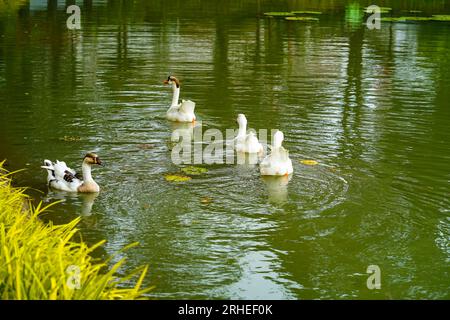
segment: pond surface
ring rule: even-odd
[[[65,1],[38,1],[0,11],[0,158],[8,158],[8,170],[28,169],[16,176],[16,184],[33,188],[30,193],[47,204],[62,199],[44,218],[62,224],[82,214],[80,228],[84,240],[92,244],[104,238],[108,241],[100,255],[107,255],[136,240],[141,245],[124,253],[129,262],[122,273],[147,263],[151,268],[144,284],[156,286],[150,295],[155,298],[294,299],[394,299],[409,298],[450,299],[450,23],[383,23],[381,30],[368,30],[362,22],[362,8],[372,2],[360,1],[360,7],[348,1],[311,1],[171,1],[84,1],[81,6],[82,31],[66,29]],[[171,100],[171,90],[161,83],[171,73],[182,80],[181,98],[196,101],[196,113],[205,130],[235,128],[237,113],[245,113],[253,129],[281,129],[295,168],[290,181],[262,180],[257,166],[227,164],[204,166],[209,170],[185,183],[166,182],[164,175],[181,171],[171,160],[171,133],[176,127],[164,119]],[[96,151],[107,166],[94,169],[94,177],[104,190],[97,197],[48,192],[41,164],[43,159],[63,160],[79,171],[85,152]],[[450,1],[381,1],[380,5],[393,7],[394,11],[421,10],[426,14],[450,14]],[[266,11],[314,10],[323,12],[318,22],[295,22],[261,17]],[[366,285],[368,265],[378,265],[381,270],[381,290],[369,290]],[[302,164],[301,160],[316,160],[316,166]]]

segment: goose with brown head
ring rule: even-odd
[[[169,76],[163,83],[172,86],[173,92],[173,96],[171,105],[166,115],[169,120],[177,122],[195,122],[196,118],[194,113],[195,107],[195,103],[189,100],[183,100],[179,104],[180,86],[180,82],[177,78],[173,76]]]
[[[51,188],[63,191],[71,192],[92,193],[99,192],[100,188],[92,177],[92,166],[97,165],[104,166],[97,154],[90,152],[85,155],[82,164],[82,178],[72,169],[67,166],[66,163],[58,160],[54,163],[45,159],[43,168],[47,170],[48,174],[47,180],[48,184]]]

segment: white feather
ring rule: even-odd
[[[244,114],[239,114],[237,121],[239,125],[239,132],[235,140],[235,148],[237,152],[248,153],[252,154],[253,153],[263,153],[263,147],[259,140],[254,132],[250,132],[247,134],[246,130],[247,124],[247,120]]]
[[[289,175],[293,173],[293,168],[291,159],[289,157],[289,152],[281,146],[284,138],[283,132],[279,131],[275,133],[271,154],[265,157],[260,164],[260,171],[261,175],[266,176],[278,176]]]
[[[194,113],[195,107],[195,103],[189,100],[182,100],[181,104],[179,102],[180,86],[174,81],[167,82],[173,85],[173,95],[172,102],[171,106],[167,112],[166,116],[168,120],[172,121],[181,122],[193,122],[197,119]]]

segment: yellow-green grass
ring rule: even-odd
[[[82,241],[75,241],[74,236],[79,232],[76,227],[80,220],[80,217],[67,224],[61,225],[46,224],[39,219],[39,215],[47,209],[40,204],[34,207],[22,188],[16,188],[11,185],[10,174],[2,168],[4,163],[0,163],[0,299],[62,300],[135,299],[144,298],[144,294],[150,290],[141,288],[143,280],[147,272],[147,266],[142,267],[125,276],[117,276],[118,269],[124,264],[125,260],[121,258],[116,264],[111,262],[114,256],[104,261],[92,258],[92,253],[95,249],[104,244],[104,241],[90,247]],[[133,244],[120,251],[125,250],[137,244]],[[133,285],[128,284],[134,281]]]

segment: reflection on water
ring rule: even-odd
[[[267,189],[269,202],[280,204],[286,203],[288,200],[288,186],[289,182],[292,178],[292,175],[288,176],[280,176],[282,177],[273,176],[275,177],[267,176],[262,177]]]
[[[98,197],[98,193],[92,193],[90,194],[85,194],[81,195],[82,202],[81,215],[84,216],[89,216],[93,213],[92,210],[94,203],[95,199]]]
[[[72,32],[66,29],[65,3],[57,1],[35,1],[0,13],[0,156],[9,158],[10,169],[28,168],[17,176],[16,183],[45,192],[32,194],[39,200],[61,200],[45,218],[56,223],[67,222],[80,214],[83,239],[91,244],[106,238],[103,256],[137,240],[141,245],[127,253],[130,268],[149,263],[151,272],[144,283],[157,286],[151,295],[158,298],[417,298],[449,298],[449,222],[450,141],[449,27],[448,23],[382,24],[382,30],[367,31],[351,1],[240,0],[220,1],[108,1],[82,2],[82,31]],[[181,171],[172,161],[173,131],[184,132],[193,146],[207,147],[195,141],[196,127],[172,125],[164,118],[173,94],[161,82],[170,72],[182,80],[182,97],[196,102],[196,116],[202,120],[203,130],[236,128],[236,114],[245,113],[254,129],[282,129],[295,172],[289,181],[260,178],[258,166],[216,164],[206,165],[208,171],[183,184],[166,182],[163,174]],[[64,195],[48,191],[40,166],[43,159],[58,159],[75,164],[86,152],[95,150],[108,165],[94,175],[103,191],[98,195]],[[261,18],[263,11],[314,10],[324,11],[319,22],[313,24]],[[449,1],[384,1],[395,10],[422,10],[425,14],[450,13]],[[365,287],[367,265],[378,264],[382,272],[382,291],[370,291]],[[318,160],[318,166],[302,165],[304,159]],[[358,1],[361,8],[372,2]]]
[[[72,193],[54,190],[49,190],[45,197],[41,200],[47,203],[52,203],[56,201],[59,202],[69,202],[77,208],[75,213],[81,216],[90,216],[96,212],[93,212],[93,208],[96,198],[100,195],[97,193],[90,193],[82,194]]]

